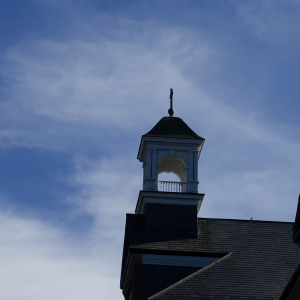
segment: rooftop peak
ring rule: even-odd
[[[142,136],[145,137],[154,137],[167,138],[188,139],[196,139],[205,141],[204,140],[204,139],[195,133],[181,118],[172,116],[166,116],[161,119],[149,132]]]

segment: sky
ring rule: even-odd
[[[175,116],[182,118],[194,131],[205,139],[199,162],[199,192],[206,195],[197,217],[246,219],[293,222],[300,190],[300,121],[299,117],[300,105],[300,2],[295,0],[250,1],[206,0],[123,1],[93,0],[1,0],[0,5],[0,281],[0,299],[10,300],[123,299],[119,284],[126,213],[133,213],[142,183],[142,165],[136,159],[141,136],[149,131],[167,113],[169,106],[169,90],[173,87]]]

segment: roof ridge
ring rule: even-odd
[[[238,219],[220,218],[215,218],[203,217],[199,217],[196,219],[203,220],[213,220],[230,221],[236,221],[251,222],[268,223],[281,223],[290,224],[294,224],[294,222],[286,221],[281,221],[263,220],[256,220],[242,219]]]
[[[209,269],[215,265],[215,264],[219,263],[228,258],[232,255],[232,252],[231,252],[218,260],[203,268],[195,272],[179,281],[170,286],[163,290],[148,298],[148,300],[155,299],[155,297],[157,297],[165,293],[183,283],[195,276]]]

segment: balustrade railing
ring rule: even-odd
[[[184,182],[180,182],[162,181],[158,181],[158,191],[169,192],[180,192],[182,193],[186,191],[186,183]]]

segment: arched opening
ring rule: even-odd
[[[159,164],[158,173],[158,191],[179,192],[185,192],[186,170],[185,165],[181,158],[174,156],[165,156]]]
[[[158,180],[161,181],[169,181],[180,182],[180,178],[175,174],[171,172],[163,172],[158,175]]]
[[[176,175],[180,180],[181,182],[185,182],[186,178],[186,171],[184,162],[177,156],[167,156],[163,158],[159,164],[158,174],[164,173],[164,172],[168,173],[172,173]]]

